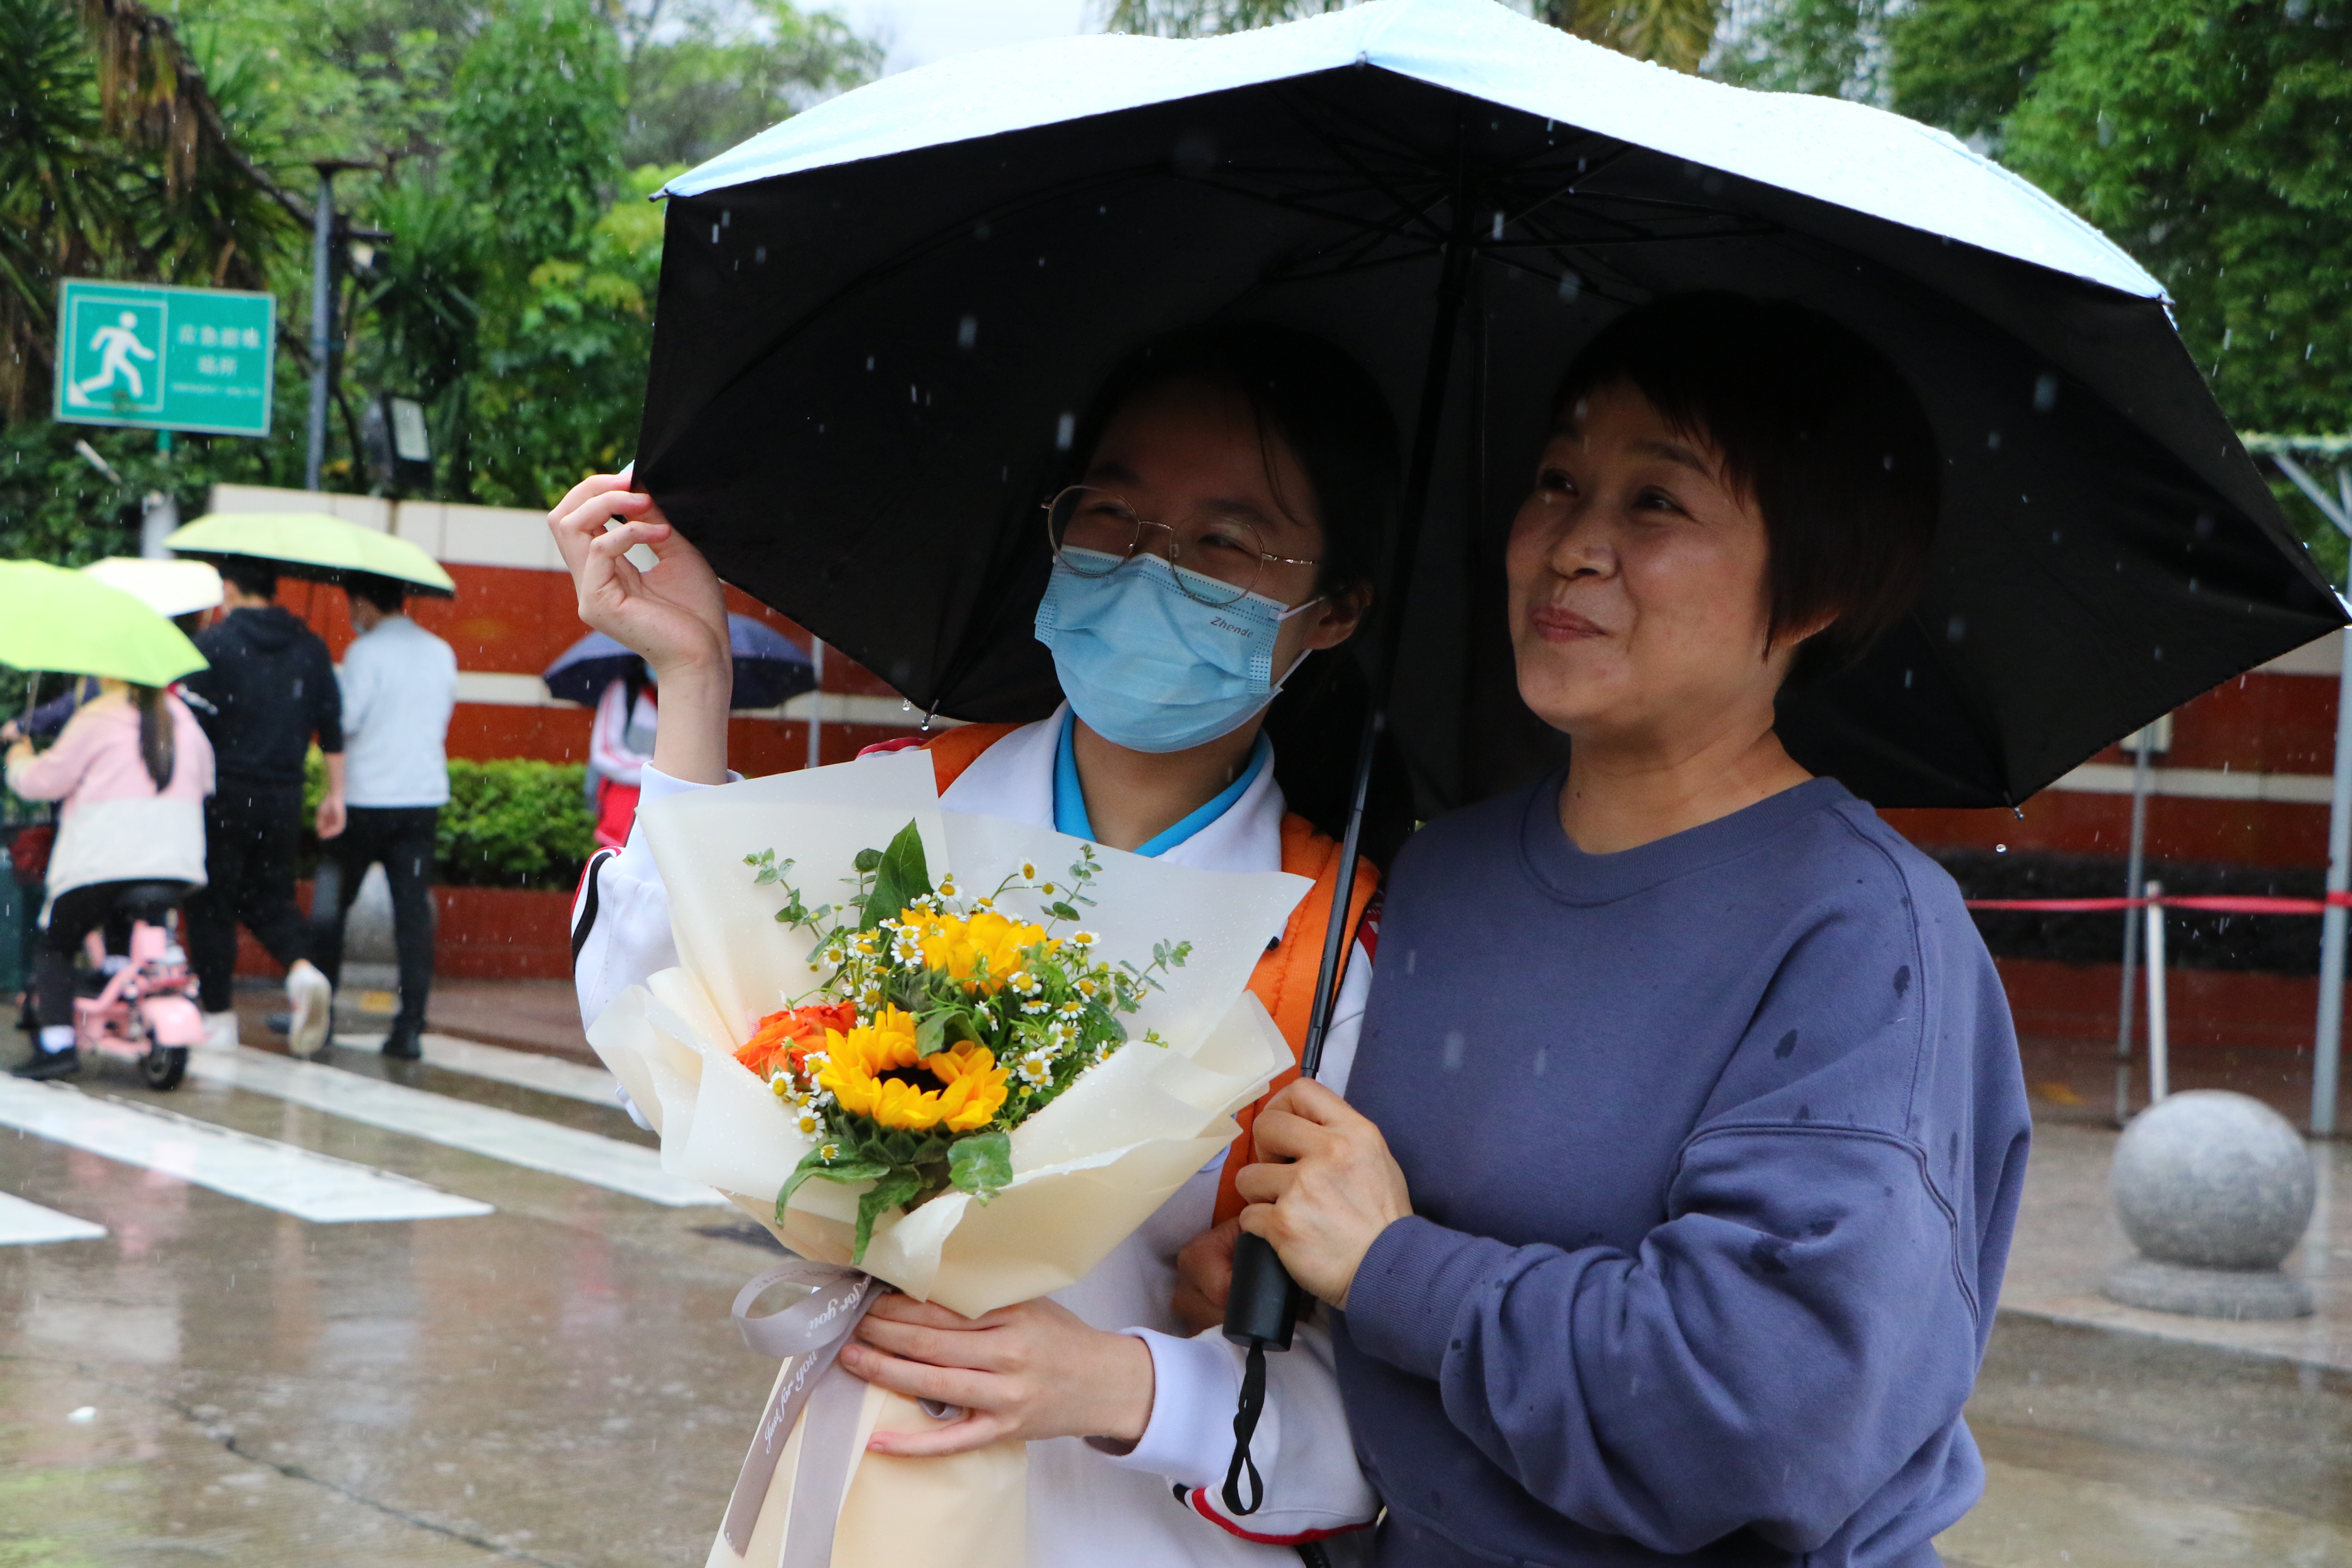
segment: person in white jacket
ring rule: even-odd
[[[1397,493],[1394,428],[1378,390],[1357,366],[1320,341],[1271,327],[1220,327],[1171,335],[1140,349],[1110,375],[1076,432],[1074,471],[1044,513],[1055,565],[1037,622],[1068,700],[1048,719],[992,735],[950,730],[936,750],[950,809],[1003,816],[1203,869],[1297,869],[1313,829],[1286,811],[1263,723],[1274,696],[1308,657],[1351,637],[1370,605],[1370,560]],[[1297,1561],[1291,1548],[1316,1542],[1315,1556],[1367,1536],[1380,1506],[1356,1465],[1322,1328],[1303,1324],[1293,1352],[1270,1358],[1267,1406],[1253,1445],[1265,1498],[1244,1518],[1218,1500],[1233,1449],[1241,1355],[1214,1328],[1188,1338],[1172,1303],[1178,1251],[1210,1226],[1231,1152],[1199,1173],[1088,1276],[1066,1291],[971,1319],[901,1296],[885,1297],[841,1358],[855,1375],[966,1413],[928,1433],[875,1437],[877,1450],[907,1456],[954,1454],[1013,1436],[1030,1442],[1029,1562],[1038,1568],[1088,1568],[1115,1555],[1125,1568],[1200,1568]],[[645,803],[727,781],[728,635],[720,587],[701,555],[620,475],[585,479],[550,516],[587,622],[645,656],[666,694],[655,756],[642,773]],[[676,962],[660,876],[638,834],[622,852],[592,865],[575,908],[576,979],[584,1018],[593,1019],[620,990]],[[1327,1042],[1321,1079],[1343,1092],[1370,970],[1360,924]],[[641,573],[624,553],[642,542],[659,561]],[[1276,1011],[1304,1024],[1304,995]]]

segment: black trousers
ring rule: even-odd
[[[435,913],[428,888],[437,841],[438,807],[350,807],[345,832],[323,844],[312,901],[311,962],[340,986],[346,916],[370,864],[383,864],[390,886],[399,977],[399,1007],[394,1032],[412,1032],[423,1028],[433,969]]]
[[[170,908],[186,894],[185,883],[146,880],[122,880],[85,885],[60,894],[53,903],[37,959],[37,1014],[42,1026],[72,1026],[74,993],[73,956],[89,931],[102,928],[109,953],[126,954],[133,919],[163,924]]]
[[[236,926],[243,923],[276,962],[288,967],[310,955],[310,932],[293,896],[301,821],[299,788],[263,790],[225,780],[205,807],[208,884],[188,901],[189,952],[199,980],[202,1008],[212,1013],[232,1007]]]

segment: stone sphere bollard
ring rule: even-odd
[[[2255,1099],[2226,1090],[2191,1090],[2170,1096],[2132,1121],[2116,1146],[2111,1186],[2123,1226],[2141,1255],[2116,1267],[2106,1282],[2105,1294],[2126,1305],[2182,1314],[2243,1321],[2308,1316],[2314,1308],[2306,1288],[2279,1269],[2307,1227],[2315,1201],[2315,1173],[2302,1137],[2287,1121]]]

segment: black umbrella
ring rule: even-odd
[[[1082,37],[948,62],[844,95],[672,183],[656,340],[637,474],[724,575],[856,657],[922,708],[970,719],[1034,719],[1057,700],[1050,660],[1029,629],[1048,563],[1035,506],[1091,384],[1138,338],[1214,315],[1276,319],[1330,336],[1374,369],[1416,437],[1413,476],[1430,521],[1391,583],[1412,584],[1389,710],[1425,816],[1525,780],[1561,746],[1517,701],[1500,612],[1499,543],[1539,442],[1549,392],[1575,347],[1630,302],[1707,286],[1801,300],[1863,331],[1909,374],[1949,459],[1939,545],[1921,605],[1862,666],[1788,701],[1781,732],[1796,758],[1883,806],[2015,804],[2132,728],[2345,620],[2204,387],[2146,272],[2055,204],[1937,132],[1838,100],[1746,93],[1631,62],[1477,0],[1388,0],[1310,22],[1201,43]]]

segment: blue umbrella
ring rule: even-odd
[[[748,616],[731,614],[728,616],[733,676],[730,707],[739,710],[773,708],[817,685],[810,655],[772,627]],[[561,700],[593,705],[610,683],[643,668],[640,657],[604,634],[593,632],[567,648],[542,675],[551,694]]]

